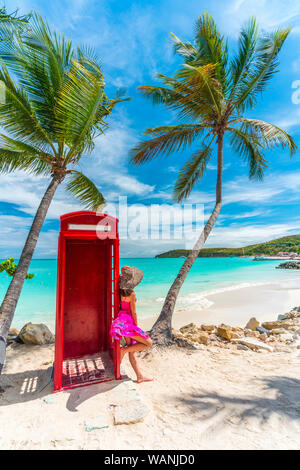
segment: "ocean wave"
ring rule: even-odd
[[[255,282],[246,282],[228,286],[224,287],[221,287],[200,292],[187,294],[183,296],[179,296],[177,300],[177,304],[179,308],[176,308],[177,311],[182,311],[190,309],[197,310],[202,310],[208,308],[214,304],[214,302],[206,298],[209,296],[225,292],[237,290],[241,289],[266,285],[274,284],[274,279],[273,281]],[[155,300],[158,302],[162,302],[166,299],[160,297]]]

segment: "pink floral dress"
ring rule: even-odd
[[[149,338],[149,335],[136,325],[132,316],[130,301],[121,301],[120,306],[120,310],[116,319],[112,323],[110,331],[111,336],[115,339],[119,340],[123,337],[141,336],[145,338]]]

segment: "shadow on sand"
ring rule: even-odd
[[[51,366],[46,369],[28,370],[21,373],[2,373],[0,380],[0,406],[7,406],[12,404],[26,402],[50,395],[53,391],[53,382],[52,377],[53,367]],[[124,374],[123,379],[106,382],[80,387],[62,392],[57,393],[69,394],[68,398],[66,402],[66,407],[69,411],[76,412],[79,405],[96,395],[109,391],[126,381],[131,380]]]
[[[186,407],[188,411],[196,415],[198,419],[207,420],[221,412],[224,408],[228,409],[227,415],[234,415],[237,421],[246,419],[252,417],[256,418],[260,423],[265,423],[270,419],[273,414],[284,416],[292,420],[300,420],[300,380],[287,377],[270,377],[262,380],[266,391],[265,397],[257,396],[246,396],[242,397],[226,395],[220,391],[220,393],[194,393],[184,397],[177,397],[176,400]],[[274,396],[270,399],[268,395]]]

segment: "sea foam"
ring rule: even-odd
[[[195,310],[202,310],[210,307],[215,303],[212,301],[207,299],[207,297],[225,292],[254,287],[266,285],[270,284],[274,284],[274,279],[273,281],[257,282],[246,282],[218,288],[207,290],[197,293],[191,293],[178,297],[177,302],[177,310],[183,311],[192,309]],[[160,297],[155,300],[161,303],[164,301],[164,298]]]

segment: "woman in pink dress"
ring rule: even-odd
[[[127,346],[125,347],[121,347],[121,361],[126,353],[128,353],[130,363],[137,377],[137,382],[139,383],[153,380],[143,375],[140,370],[135,356],[135,352],[144,350],[150,348],[152,345],[152,341],[148,334],[137,326],[136,297],[134,290],[130,288],[133,284],[132,280],[125,279],[125,274],[130,277],[131,273],[130,270],[134,270],[139,271],[135,268],[131,268],[126,266],[121,269],[122,273],[120,277],[120,309],[117,318],[112,323],[110,333],[113,338],[119,340],[124,336]]]

